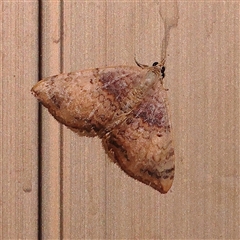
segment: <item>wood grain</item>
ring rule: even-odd
[[[0,239],[37,239],[38,233],[38,177],[37,173],[38,161],[38,134],[37,103],[33,101],[29,91],[33,83],[37,81],[38,77],[38,31],[37,27],[38,17],[38,6],[37,1],[30,1],[27,6],[22,3],[4,1],[0,3],[0,64],[1,68],[0,75],[0,94],[1,98],[0,105],[0,173],[0,220]]]
[[[61,202],[61,174],[60,176],[61,170],[62,153],[61,144],[61,126],[51,117],[46,109],[41,107],[41,126],[41,150],[40,148],[41,156],[41,196],[39,196],[41,199],[41,234],[44,239],[60,239],[61,231],[61,210],[60,206]],[[60,1],[51,1],[49,2],[43,1],[41,5],[40,18],[41,27],[40,31],[41,47],[41,77],[43,78],[47,76],[56,74],[61,71],[61,6]]]

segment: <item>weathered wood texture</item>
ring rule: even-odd
[[[41,215],[42,225],[42,237],[45,239],[60,239],[60,234],[61,228],[60,223],[61,219],[60,210],[61,192],[60,182],[61,176],[60,171],[62,155],[61,154],[61,125],[51,117],[46,109],[41,108],[42,112],[41,119],[38,119],[42,122],[41,131],[41,159],[42,163],[41,170],[41,179],[42,187],[41,191],[42,203]],[[41,39],[41,57],[42,68],[41,77],[43,78],[61,72],[61,58],[65,56],[61,56],[61,6],[60,1],[43,1],[41,7],[40,15],[41,23],[40,37]]]
[[[31,87],[38,78],[38,1],[32,1],[27,3],[12,1],[2,1],[0,4],[0,64],[1,68],[0,75],[0,143],[0,220],[0,239],[37,239],[38,231],[38,180],[37,176],[38,164],[38,131],[37,104],[29,93]]]
[[[173,127],[176,153],[176,174],[173,186],[169,193],[163,195],[149,187],[130,178],[109,160],[97,138],[81,138],[56,122],[44,108],[38,116],[36,100],[30,95],[31,85],[37,81],[38,61],[38,40],[41,40],[41,77],[82,69],[118,65],[134,65],[134,56],[140,62],[146,64],[161,60],[162,42],[164,35],[164,23],[158,9],[164,7],[168,16],[176,14],[171,4],[161,5],[159,1],[55,1],[44,1],[41,5],[41,37],[37,37],[38,11],[36,2],[1,3],[1,53],[0,65],[2,66],[0,87],[1,95],[1,183],[1,238],[23,238],[34,239],[37,235],[37,161],[41,159],[41,186],[40,235],[46,239],[240,239],[240,233],[240,150],[240,131],[239,44],[240,40],[239,25],[239,2],[195,2],[177,1],[178,11],[178,26],[170,30],[170,38],[167,46],[166,73],[165,83],[167,87]],[[40,145],[38,146],[38,122],[41,123]],[[37,155],[39,146],[41,154]]]

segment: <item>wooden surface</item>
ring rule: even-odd
[[[38,130],[37,105],[29,93],[29,89],[34,82],[38,80],[38,31],[37,27],[38,15],[38,7],[37,0],[27,4],[7,1],[3,1],[0,5],[0,65],[1,69],[0,74],[0,92],[1,96],[0,105],[0,181],[0,219],[1,223],[0,232],[0,239],[36,239],[38,235],[38,164]]]
[[[0,84],[1,102],[0,123],[1,135],[0,142],[1,164],[0,185],[1,189],[0,206],[1,222],[0,239],[110,239],[240,239],[240,161],[239,153],[240,139],[239,41],[239,2],[194,2],[180,1],[163,4],[159,1],[30,1],[3,1],[0,5],[0,53],[1,79]],[[149,64],[161,60],[166,46],[166,85],[168,92],[176,154],[176,174],[173,186],[169,193],[163,195],[149,187],[129,177],[114,164],[110,162],[97,138],[92,139],[78,136],[56,122],[45,109],[38,110],[37,100],[30,94],[31,87],[41,77],[88,68],[118,65],[134,65],[134,56],[142,63]],[[163,26],[172,26],[166,42],[162,42],[166,33]]]

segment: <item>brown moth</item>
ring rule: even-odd
[[[111,158],[116,163],[130,176],[148,185],[162,193],[166,193],[171,187],[174,176],[174,150],[172,141],[171,130],[168,112],[166,89],[163,88],[164,66],[164,60],[160,63],[155,62],[152,66],[147,66],[136,62],[138,66],[122,66],[90,69],[72,73],[61,74],[46,78],[38,82],[31,90],[36,97],[49,111],[58,121],[80,135],[91,137],[97,136],[102,139],[103,145],[106,151]]]

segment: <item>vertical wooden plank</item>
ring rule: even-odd
[[[98,139],[84,138],[80,138],[64,127],[63,132],[63,230],[63,237],[67,239],[73,238],[86,239],[105,239],[106,210],[105,203],[106,199],[105,172],[105,156],[102,148],[101,143]],[[106,48],[106,39],[102,37],[106,30],[104,24],[98,24],[106,21],[105,10],[105,2],[71,2],[65,1],[63,8],[64,35],[63,50],[63,72],[74,71],[94,66],[105,65],[105,51],[101,50]],[[95,22],[93,23],[90,16],[95,16]]]
[[[1,68],[0,75],[0,93],[1,97],[0,106],[0,155],[0,186],[1,190],[0,218],[0,239],[37,239],[38,233],[38,184],[37,174],[38,158],[38,148],[37,135],[38,131],[37,116],[37,105],[30,93],[31,86],[37,81],[38,75],[38,1],[33,1],[26,3],[22,1],[2,1],[0,4],[0,64]]]
[[[179,232],[179,238],[218,239],[226,239],[239,238],[240,234],[239,209],[240,200],[239,195],[239,136],[238,132],[240,123],[239,114],[239,36],[239,3],[230,2],[226,3],[215,2],[211,3],[204,2],[184,3],[179,1],[179,24],[172,36],[172,44],[169,48],[169,55],[167,69],[168,82],[172,85],[168,88],[174,93],[172,104],[172,115],[178,159],[176,163],[176,176],[174,186],[178,191],[178,196],[175,202],[175,206],[169,214],[166,229],[168,238],[175,238]]]
[[[41,169],[42,201],[42,214],[41,212],[42,220],[42,237],[45,239],[60,239],[61,229],[60,223],[61,219],[60,198],[61,185],[60,184],[61,178],[60,174],[61,160],[61,131],[60,126],[56,120],[52,117],[46,109],[42,108],[42,132],[41,155],[42,165]],[[41,50],[42,78],[52,75],[58,74],[61,70],[61,19],[61,5],[60,1],[42,1],[41,8]]]

